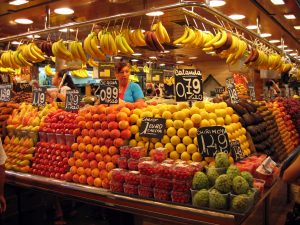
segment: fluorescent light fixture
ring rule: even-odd
[[[164,50],[166,51],[160,52],[165,54],[167,53],[170,53],[170,51],[168,50]]]
[[[176,45],[176,46],[180,46],[183,45],[179,43],[177,44]]]
[[[286,3],[282,0],[271,0],[271,2],[275,5],[283,5]]]
[[[246,27],[246,28],[250,30],[254,30],[258,28],[257,25],[250,25]]]
[[[40,38],[42,36],[38,35],[28,35],[25,37],[30,38]]]
[[[180,60],[175,62],[178,64],[183,64],[185,62]]]
[[[273,44],[276,43],[280,43],[280,40],[276,39],[271,40],[269,42]]]
[[[285,48],[289,46],[286,45],[280,45],[276,47],[280,48]]]
[[[15,22],[19,24],[31,24],[34,22],[32,20],[24,18],[18,18],[20,19],[15,19]]]
[[[268,33],[261,33],[260,36],[264,38],[272,36],[272,34]]]
[[[133,59],[130,61],[135,62],[140,61],[137,59]]]
[[[300,30],[300,25],[298,25],[296,26],[293,27],[297,30]]]
[[[291,49],[287,49],[283,51],[287,52],[293,52],[293,50]]]
[[[145,33],[145,30],[144,29],[140,30],[143,32],[141,33]]]
[[[197,59],[199,57],[194,56],[192,56],[190,57],[188,58],[192,60],[194,59]]]
[[[28,1],[26,0],[13,0],[15,1],[10,1],[9,4],[11,5],[15,5],[16,6],[28,3]]]
[[[16,45],[22,44],[22,42],[16,41],[12,41],[11,44]]]
[[[162,63],[158,65],[161,67],[164,67],[165,65],[166,64]]]
[[[58,8],[53,11],[57,14],[66,15],[70,15],[74,13],[74,10],[70,8]]]
[[[215,52],[213,51],[209,51],[211,52],[206,52],[206,54],[215,54]]]
[[[143,54],[141,53],[134,53],[131,55],[136,56],[141,56]]]
[[[160,11],[155,11],[151,12],[145,14],[148,16],[154,16],[152,17],[156,16],[159,16],[164,15],[164,12]]]
[[[115,56],[114,59],[122,59],[122,57],[120,56]]]
[[[212,7],[218,7],[222,6],[226,4],[226,2],[222,0],[210,0],[209,2],[209,6]]]
[[[61,32],[68,32],[68,28],[64,28],[62,29],[58,30]],[[74,32],[76,30],[72,29],[69,29],[70,32]]]
[[[283,16],[287,19],[296,19],[295,15],[293,14],[286,14]]]
[[[149,59],[157,59],[157,57],[155,56],[150,56]]]
[[[233,14],[228,17],[234,20],[240,20],[245,18],[245,15],[239,14]]]
[[[297,53],[291,53],[288,55],[293,56],[297,56]]]

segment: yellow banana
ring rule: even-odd
[[[55,74],[52,70],[49,64],[47,64],[44,68],[45,74],[48,76],[54,76]]]
[[[23,56],[22,52],[19,50],[17,50],[18,54],[17,53],[17,58],[22,62],[23,66],[32,66],[32,64],[26,60]]]
[[[215,38],[213,38],[209,41],[205,43],[204,47],[207,48],[212,46],[213,44],[214,43],[220,40],[220,39],[222,35],[222,34],[219,30],[218,33],[213,37]]]
[[[164,38],[163,43],[170,43],[170,39],[168,33],[166,29],[163,25],[162,22],[158,22],[158,31],[159,29],[162,34]]]
[[[183,44],[187,44],[192,42],[192,40],[193,42],[196,36],[194,30],[188,27],[188,34],[187,38],[186,38],[180,42]]]
[[[221,31],[221,36],[219,40],[213,43],[212,44],[214,48],[219,48],[225,44],[227,40],[227,32],[224,30]]]
[[[87,62],[88,62],[88,64],[92,67],[97,67],[100,65],[91,58],[89,58]]]
[[[91,37],[91,43],[90,41],[91,47],[91,49],[96,57],[94,57],[101,60],[105,59],[105,56],[98,47],[98,40],[97,35],[93,35],[92,39]]]
[[[82,44],[80,41],[77,41],[77,43],[76,48],[77,46],[77,51],[82,62],[85,63],[86,63],[87,59],[83,49]]]
[[[145,41],[144,36],[141,29],[140,28],[136,30],[135,33],[135,37],[137,40],[138,41],[138,45],[136,46],[146,46],[146,42]],[[127,41],[128,45],[129,45],[129,44]]]
[[[57,43],[56,50],[57,48],[57,55],[54,56],[60,58],[67,60],[67,61],[71,60],[72,56],[72,55],[63,42],[63,41],[61,38]]]
[[[78,51],[77,45],[78,45],[77,41],[72,41],[70,44],[70,52],[72,55],[73,59],[77,60],[81,60],[81,58]]]
[[[118,36],[117,34],[116,41],[116,45],[118,50],[122,53],[123,53],[127,54],[128,52],[128,51],[124,45],[123,44],[122,37],[121,39],[121,34],[119,34]]]
[[[121,40],[123,44],[123,45],[127,50],[129,53],[129,54],[133,54],[134,52],[132,48],[130,47],[126,41],[126,40],[123,36],[122,34],[121,36]]]
[[[189,31],[187,26],[185,26],[185,29],[183,34],[180,38],[176,39],[173,43],[175,45],[180,43],[188,37]]]

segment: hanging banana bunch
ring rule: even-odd
[[[92,59],[94,58],[89,58],[87,62],[89,65],[89,66],[94,67],[98,67],[99,65],[100,64]]]
[[[83,47],[86,53],[90,55],[90,57],[101,60],[105,60],[105,56],[103,52],[98,48],[99,44],[99,41],[96,33],[94,32],[92,32],[85,38]]]
[[[72,60],[72,55],[70,51],[69,51],[67,47],[64,43],[62,39],[61,39],[58,41],[53,43],[52,46],[52,50],[53,54],[56,58],[60,58],[65,60],[68,61]]]
[[[44,73],[45,71],[46,76],[53,77],[55,74],[52,70],[51,66],[49,65],[51,64],[47,64],[44,68]]]
[[[88,73],[87,70],[83,69],[78,69],[80,70],[73,70],[71,73],[71,75],[77,78],[86,78],[88,77]]]
[[[144,34],[143,34],[141,29],[139,28],[135,30],[131,32],[130,32],[128,36],[130,41],[133,43],[133,46],[146,46],[146,43],[144,39]],[[128,40],[125,37],[126,41]]]
[[[28,61],[31,62],[35,63],[37,62],[41,62],[45,60],[44,54],[41,50],[41,49],[37,47],[37,46],[33,41],[32,43],[25,45],[20,45],[19,48],[22,52],[23,57]]]
[[[153,24],[152,29],[152,30],[156,32],[155,33],[160,43],[170,43],[170,39],[168,33],[166,29],[163,25],[161,21],[160,21],[157,23]]]
[[[112,33],[108,31],[102,31],[98,33],[98,38],[100,41],[100,47],[103,53],[109,55],[117,55],[117,48],[115,40],[113,37]],[[117,34],[116,37],[118,36]]]
[[[115,41],[116,46],[119,51],[124,54],[130,54],[130,55],[134,53],[133,49],[130,47],[125,38],[123,34],[121,33],[117,35]]]
[[[72,55],[72,57],[73,59],[82,61],[82,63],[86,63],[87,61],[87,59],[83,49],[82,44],[80,41],[72,41],[70,44],[70,52]]]
[[[128,28],[125,29],[124,30],[123,28],[122,33],[125,39],[129,46],[135,47],[136,46],[135,41],[132,34],[134,33]],[[144,38],[142,34],[142,38],[144,41]]]

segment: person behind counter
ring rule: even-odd
[[[129,79],[130,71],[130,65],[127,63],[121,62],[116,65],[116,77],[119,81],[119,93],[120,99],[124,100],[126,102],[144,102],[144,95],[141,88],[138,84],[132,82],[131,83]]]
[[[4,194],[4,190],[5,176],[5,170],[4,165],[7,158],[7,157],[3,148],[1,138],[0,139],[0,214],[3,214],[6,210],[6,202]]]
[[[76,89],[76,88],[70,75],[66,75],[65,79],[62,85],[60,92],[58,94],[58,91],[48,91],[48,92],[53,100],[56,99],[57,99],[58,102],[64,102],[66,97],[66,94],[67,90]],[[57,72],[52,79],[52,85],[59,87],[59,85],[61,82],[65,73],[67,73],[67,71],[66,70],[62,70],[58,72]]]

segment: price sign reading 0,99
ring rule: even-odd
[[[3,102],[9,102],[11,99],[12,90],[12,86],[10,85],[0,85],[0,101]]]
[[[119,81],[117,80],[101,80],[100,83],[100,104],[118,104],[119,102]]]
[[[33,89],[33,100],[32,105],[35,106],[39,107],[44,106],[45,106],[46,100],[46,87],[41,87]]]
[[[214,126],[210,127],[198,128],[197,132],[197,136],[198,144],[200,152],[203,157],[214,157],[218,152],[222,152],[229,153],[230,151],[230,146],[229,142],[228,135],[224,127],[220,126]]]
[[[79,91],[77,90],[69,90],[66,92],[66,96],[65,109],[67,111],[78,110],[79,108],[80,98]]]
[[[203,98],[202,76],[200,70],[188,69],[182,69],[180,70],[175,70],[175,89],[176,101],[180,102],[185,101],[201,101],[204,99]]]
[[[226,84],[228,92],[231,102],[232,103],[234,104],[239,103],[239,99],[238,94],[235,87],[234,80],[232,77],[230,77],[226,79]]]

